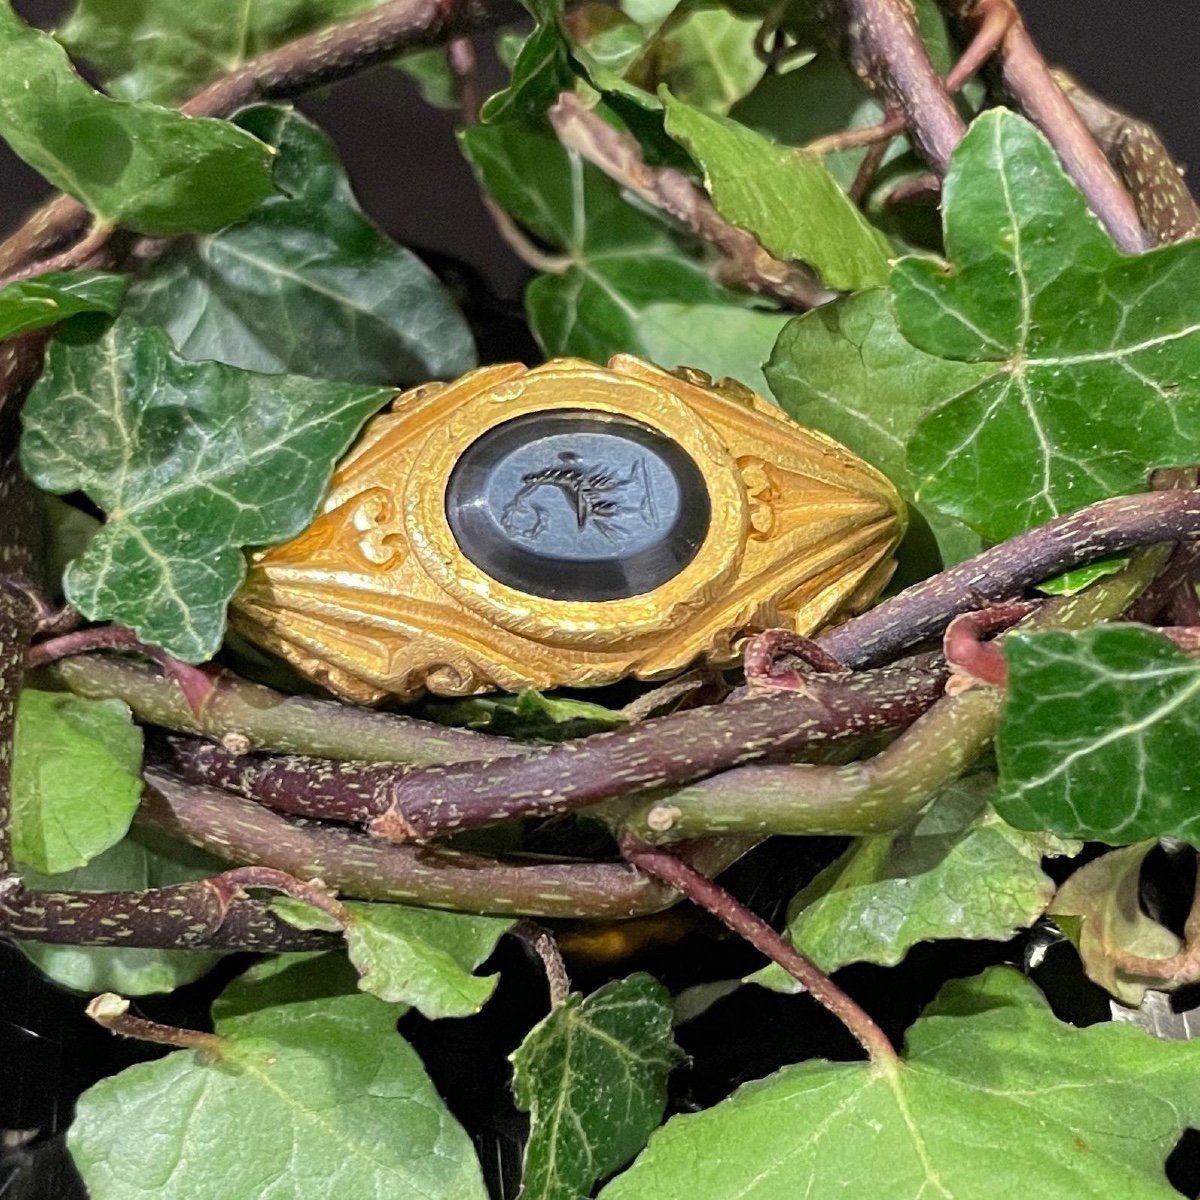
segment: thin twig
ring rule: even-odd
[[[270,757],[233,754],[201,740],[175,739],[171,746],[173,768],[193,783],[220,787],[276,808],[310,818],[365,824],[371,835],[394,842],[423,841],[520,817],[548,817],[592,805],[611,797],[681,785],[728,768],[767,757],[792,754],[828,741],[898,729],[912,722],[941,696],[946,675],[939,661],[866,672],[810,675],[801,690],[774,690],[732,703],[681,712],[534,751],[525,757],[413,769],[366,763],[332,763],[305,756]]]
[[[186,842],[231,863],[271,866],[301,880],[319,879],[342,897],[391,901],[459,911],[547,917],[625,918],[659,911],[677,902],[677,894],[625,865],[585,861],[505,860],[440,848],[392,845],[340,827],[291,821],[256,804],[210,788],[191,785],[151,768],[146,773],[147,785],[135,824]],[[756,838],[700,839],[687,848],[694,866],[706,874],[718,874],[755,844]]]
[[[973,78],[996,51],[1014,18],[1012,12],[1005,5],[988,2],[980,24],[967,46],[943,81],[947,93],[954,95]],[[804,146],[810,152],[822,155],[863,146],[885,144],[905,130],[905,120],[901,113],[893,113],[877,125],[845,130],[816,139]]]
[[[592,815],[602,816],[615,828],[648,842],[663,843],[713,834],[786,835],[860,835],[892,832],[910,822],[927,802],[976,760],[996,733],[1004,693],[995,687],[977,687],[942,699],[882,751],[870,758],[838,766],[809,764],[757,765],[735,769],[674,791],[629,804],[612,803]],[[1140,553],[1128,567],[1073,596],[1046,600],[1023,627],[1078,629],[1118,617],[1166,561],[1166,548],[1158,547]]]
[[[556,1008],[565,1002],[571,991],[570,979],[556,940],[550,931],[533,921],[526,919],[514,926],[511,932],[536,954],[543,966],[549,990],[551,1007]]]
[[[879,1064],[896,1062],[897,1054],[884,1032],[858,1004],[811,961],[793,947],[769,925],[719,885],[697,872],[670,851],[627,839],[622,844],[622,852],[627,861],[682,892],[692,901],[716,917],[800,982],[816,1001],[839,1020],[856,1039],[872,1061]]]
[[[133,1015],[129,1011],[129,1000],[112,993],[103,993],[90,1000],[85,1011],[90,1018],[114,1034],[134,1039],[199,1051],[214,1060],[221,1058],[225,1045],[225,1039],[214,1033],[169,1026]]]
[[[175,681],[147,664],[109,654],[89,654],[57,661],[44,669],[51,680],[83,697],[122,699],[141,722],[206,737],[244,751],[252,749],[307,753],[327,758],[399,763],[430,764],[518,755],[531,748],[509,739],[423,720],[300,695],[290,696],[223,672],[200,713],[192,710]]]
[[[1109,105],[1074,81],[1056,73],[1059,83],[1133,196],[1142,225],[1161,244],[1200,236],[1200,206],[1185,182],[1182,169],[1175,163],[1160,136],[1150,125]]]
[[[560,141],[650,205],[667,213],[723,254],[722,277],[758,293],[770,295],[793,308],[805,309],[827,302],[836,294],[825,290],[807,269],[772,257],[752,235],[725,221],[705,194],[682,171],[671,167],[651,167],[646,163],[636,139],[610,125],[573,93],[563,92],[548,113]]]
[[[1038,126],[1054,147],[1064,167],[1117,244],[1127,252],[1135,253],[1146,249],[1151,242],[1141,224],[1133,199],[1076,109],[1060,87],[1025,26],[1012,0],[940,0],[942,6],[970,28],[985,10],[990,13],[998,4],[1009,8],[1013,18],[995,58],[1003,87],[1022,113]]]
[[[818,636],[818,644],[854,669],[888,661],[911,646],[939,634],[953,617],[979,607],[983,601],[999,601],[1021,595],[1026,588],[1070,569],[1122,551],[1163,542],[1187,542],[1200,536],[1200,490],[1187,489],[1116,498],[1097,503],[1068,516],[1056,518],[1025,534],[1019,535],[903,592],[866,613]]]

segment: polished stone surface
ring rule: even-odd
[[[471,561],[499,582],[532,595],[561,600],[603,601],[644,594],[673,578],[692,560],[707,535],[711,513],[707,489],[698,467],[680,447],[657,431],[629,418],[579,410],[558,410],[528,414],[491,429],[469,446],[453,469],[446,493],[446,514],[457,544]]]

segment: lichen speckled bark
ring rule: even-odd
[[[150,665],[108,655],[90,654],[58,661],[45,668],[48,678],[86,698],[118,698],[127,703],[139,721],[182,732],[198,734],[253,749],[307,753],[327,758],[410,763],[424,765],[516,755],[523,751],[522,744],[486,734],[452,728],[416,718],[359,708],[336,701],[283,694],[228,674],[222,676],[198,713],[191,709],[177,683]]]
[[[964,772],[988,746],[998,726],[1003,698],[1001,689],[984,686],[944,697],[878,755],[838,767],[812,764],[758,765],[727,772],[684,788],[630,804],[606,806],[605,817],[615,828],[646,843],[663,843],[705,835],[859,835],[891,832],[907,823],[943,788]],[[1159,546],[1142,552],[1127,568],[1076,595],[1047,601],[1027,621],[1023,627],[1077,629],[1120,616],[1154,577],[1168,557],[1169,547]]]
[[[203,743],[175,741],[173,765],[192,781],[220,786],[294,814],[367,824],[372,835],[394,841],[420,841],[521,816],[551,816],[611,798],[680,785],[744,763],[799,751],[838,738],[868,735],[903,727],[929,708],[941,695],[947,673],[941,663],[922,662],[866,672],[809,675],[800,691],[780,690],[721,705],[678,713],[533,752],[525,757],[412,769],[365,764],[340,764],[299,756],[276,759],[234,755]]]
[[[819,16],[840,32],[841,52],[864,85],[880,90],[887,107],[900,112],[915,145],[939,176],[946,174],[951,154],[967,129],[925,49],[911,4],[904,0],[816,0],[813,7]]]
[[[441,848],[390,845],[344,828],[291,821],[256,804],[210,788],[187,784],[157,771],[147,771],[148,786],[136,823],[185,841],[233,863],[261,864],[283,870],[300,879],[319,879],[341,895],[353,898],[393,901],[468,912],[550,917],[626,918],[659,911],[678,901],[678,894],[624,864],[589,862],[502,861]],[[693,867],[707,875],[716,874],[750,849],[755,838],[701,839],[682,848]]]
[[[1031,586],[1070,569],[1113,554],[1158,543],[1190,541],[1200,536],[1200,491],[1188,489],[1117,498],[1098,503],[1013,538],[903,592],[866,613],[817,637],[818,643],[846,665],[859,668],[890,660],[908,647],[940,633],[953,617],[987,602],[1012,598]]]

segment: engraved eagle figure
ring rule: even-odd
[[[545,507],[532,498],[542,489],[549,488],[561,494],[575,515],[577,529],[582,530],[590,526],[611,543],[618,544],[629,536],[620,519],[634,515],[651,528],[658,528],[659,516],[644,459],[636,459],[624,477],[601,465],[589,465],[574,451],[561,451],[553,465],[523,475],[521,486],[499,516],[501,525],[508,533],[534,541],[549,524],[549,516]]]

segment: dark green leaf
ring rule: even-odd
[[[18,941],[18,946],[44,973],[61,986],[92,995],[109,991],[131,996],[169,992],[206,974],[223,955],[219,951],[77,946]],[[22,878],[28,887],[44,890],[95,891],[135,891],[187,882],[219,873],[227,865],[181,843],[152,838],[139,829],[80,868],[57,876],[22,870]]]
[[[323,998],[356,994],[359,975],[341,950],[277,954],[260,959],[230,983],[213,1002],[212,1018],[218,1025],[230,1018],[285,1004],[306,1003]],[[400,1007],[395,1010],[398,1016],[407,1009]]]
[[[916,489],[906,466],[904,446],[922,415],[932,407],[976,384],[988,370],[983,365],[938,359],[916,350],[900,335],[887,291],[875,290],[847,297],[793,319],[780,336],[766,368],[767,381],[781,406],[800,423],[828,433],[884,472],[911,503]],[[933,529],[947,566],[979,552],[980,539],[957,520],[943,516],[929,505],[919,507]]]
[[[280,542],[298,534],[313,517],[335,463],[366,418],[388,398],[387,390],[286,376],[258,375],[214,362],[192,363],[175,356],[163,332],[121,317],[103,332],[77,330],[52,344],[43,374],[25,406],[22,451],[26,470],[39,486],[58,494],[83,489],[108,515],[108,521],[65,573],[66,596],[92,620],[114,620],[135,628],[141,638],[189,662],[203,661],[218,649],[224,627],[226,604],[245,574],[242,546]]]
[[[509,86],[486,101],[481,110],[481,119],[487,124],[544,114],[561,91],[571,89],[575,78],[562,25],[563,0],[522,0],[535,19],[535,27],[523,44],[513,65]]]
[[[142,735],[125,704],[118,700],[86,700],[72,695],[24,689],[17,704],[12,785],[12,846],[15,859],[47,875],[77,869],[119,842],[128,830],[142,790],[141,775]]]
[[[984,380],[923,418],[909,446],[910,463],[924,498],[997,541],[1098,499],[1142,489],[1153,467],[1186,464],[1200,459],[1200,241],[1183,242],[1133,257],[1120,254],[1064,173],[1052,148],[1026,120],[998,108],[978,117],[957,150],[943,189],[945,239],[952,266],[911,258],[898,264],[891,277],[901,332],[921,350],[941,358],[991,364]]]
[[[509,124],[468,130],[461,135],[463,147],[485,187],[509,213],[539,239],[563,254],[562,271],[537,277],[526,291],[526,304],[533,329],[548,355],[570,354],[602,362],[618,351],[642,354],[671,365],[685,363],[695,335],[676,309],[647,315],[652,306],[670,305],[744,307],[744,302],[713,282],[701,263],[685,255],[663,224],[628,204],[610,179],[565,151],[553,137],[536,129]],[[728,370],[714,353],[705,369],[732,376],[747,363],[742,345],[734,346]]]
[[[1164,987],[1163,979],[1149,980],[1124,968],[1121,960],[1126,955],[1155,959],[1170,959],[1184,947],[1181,939],[1142,910],[1140,899],[1141,870],[1147,854],[1159,844],[1153,840],[1110,851],[1075,871],[1060,888],[1049,911],[1076,945],[1087,976],[1128,1006],[1136,1007],[1142,1003],[1148,987]]]
[[[611,982],[585,998],[574,993],[529,1033],[512,1057],[517,1105],[531,1114],[531,1130],[526,1149],[521,1200],[576,1200],[590,1193],[593,1184],[631,1160],[660,1122],[665,1108],[667,1076],[682,1056],[672,1041],[670,999],[664,988],[650,976],[642,974]]]
[[[187,116],[149,104],[114,100],[97,92],[76,74],[62,48],[49,36],[24,24],[13,12],[8,0],[0,0],[0,134],[17,154],[53,184],[82,202],[100,221],[158,235],[215,230],[247,214],[272,192],[269,148],[228,122]]]
[[[118,310],[128,281],[124,276],[95,272],[78,272],[65,271],[46,273],[30,279],[14,282],[0,289],[0,341],[28,331],[53,325],[81,312],[100,312],[112,314]]]
[[[367,995],[344,995],[282,1005],[218,1019],[215,1029],[224,1041],[216,1061],[185,1050],[132,1067],[95,1085],[80,1098],[67,1146],[93,1200],[223,1200],[264,1196],[359,1200],[487,1200],[479,1168],[468,1137],[443,1105],[412,1049],[395,1033],[396,1008]]]
[[[806,1062],[749,1084],[709,1111],[675,1117],[658,1133],[633,1167],[603,1190],[602,1200],[789,1200],[799,1197],[885,1197],[889,1200],[984,1200],[1031,1195],[1043,1200],[1165,1200],[1177,1194],[1164,1177],[1163,1162],[1184,1129],[1200,1120],[1200,1045],[1160,1042],[1127,1025],[1101,1024],[1078,1030],[1057,1020],[1033,986],[1010,968],[995,968],[978,979],[951,984],[908,1034],[904,1056],[897,1064]]]
[[[332,144],[318,129],[294,111],[261,105],[239,114],[238,123],[278,150],[275,178],[283,193],[269,199],[245,221],[212,236],[179,243],[145,270],[130,290],[125,312],[149,324],[164,326],[185,358],[215,360],[254,371],[291,373],[356,382],[398,385],[456,376],[476,365],[471,335],[466,323],[432,273],[414,255],[387,239],[360,211]]]
[[[304,929],[341,929],[345,937],[350,960],[360,975],[358,988],[384,1000],[409,1004],[430,1019],[465,1016],[478,1012],[493,992],[499,976],[475,976],[472,971],[492,953],[499,938],[514,924],[512,919],[433,910],[388,903],[346,902],[351,922],[343,929],[315,908],[283,897],[271,902],[275,911],[290,923]]]
[[[772,142],[733,120],[704,113],[663,91],[667,131],[687,149],[703,168],[706,186],[720,214],[736,226],[750,231],[776,258],[804,262],[814,268],[827,286],[843,291],[881,286],[888,278],[888,244],[836,182],[818,157]]]
[[[248,60],[278,45],[379,5],[383,0],[243,0],[234,11],[226,0],[77,0],[76,7],[57,35],[72,53],[88,60],[104,72],[110,93],[124,99],[152,100],[164,104],[178,104],[215,78],[240,68]]]
[[[446,724],[489,730],[505,736],[558,741],[620,726],[629,721],[621,712],[596,703],[550,693],[527,691],[514,695],[492,694],[451,701],[430,701],[424,714]]]
[[[1176,836],[1200,845],[1200,789],[1194,766],[1200,758],[1200,662],[1185,655],[1163,636],[1136,626],[1103,626],[1076,633],[1054,631],[1014,634],[1003,643],[1011,675],[997,745],[1001,784],[994,803],[1003,818],[1018,828],[1049,830],[1060,835],[1123,845],[1161,836]]]
[[[446,49],[442,47],[434,47],[429,49],[410,52],[395,60],[395,66],[414,81],[423,99],[432,106],[448,109],[455,109],[459,106],[458,87],[448,61]]]
[[[755,87],[766,71],[765,62],[755,47],[760,21],[736,13],[721,4],[680,4],[647,44],[646,49],[628,72],[628,77],[642,87],[649,103],[658,108],[655,96],[660,85],[665,85],[677,99],[707,112],[724,114]]]
[[[998,819],[987,801],[995,783],[991,774],[979,773],[951,785],[923,814],[896,834],[861,838],[838,860],[818,875],[793,901],[788,926],[791,942],[828,973],[855,961],[894,965],[918,942],[950,938],[1006,940],[1015,931],[1028,926],[1044,912],[1054,893],[1054,882],[1041,870],[1041,857],[1074,853],[1080,848],[1048,835],[1021,833]],[[793,991],[793,978],[774,965],[753,976],[756,981],[779,990]]]

